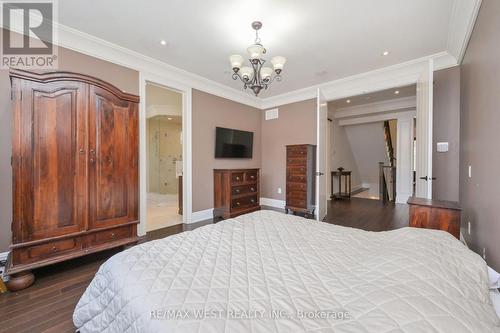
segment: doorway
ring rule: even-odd
[[[183,194],[183,121],[182,113],[183,107],[183,98],[182,93],[147,82],[145,91],[146,99],[146,183],[147,202],[146,227],[147,232],[179,224],[183,222],[182,198]]]
[[[412,193],[413,139],[414,130],[413,125],[413,120],[416,115],[416,85],[408,85],[331,101],[328,104],[330,123],[330,147],[328,151],[332,174],[330,178],[329,194],[334,199],[342,199],[355,198],[377,200],[385,203],[390,202],[404,203]],[[342,190],[345,186],[344,182],[350,182],[347,187],[351,189],[349,195],[339,194],[339,168],[351,175],[347,178],[342,178]]]

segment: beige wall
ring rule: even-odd
[[[334,113],[333,111],[331,117],[333,121],[330,123],[331,133],[329,158],[331,159],[330,166],[331,171],[335,170],[341,167],[347,170],[351,171],[351,184],[353,188],[361,187],[362,183],[359,170],[346,133],[346,126],[339,126],[339,119],[334,119]],[[338,192],[338,178],[334,176],[333,183],[334,192]],[[331,174],[329,171],[328,180],[329,178],[328,187],[328,195],[331,191]]]
[[[389,165],[389,162],[385,143],[383,122],[374,122],[361,124],[345,126],[346,135],[359,172],[360,181],[365,184],[369,184],[370,191],[369,192],[371,196],[379,196],[379,162],[384,162],[385,165]]]
[[[10,82],[7,70],[0,70],[0,182],[0,189],[2,189],[0,200],[0,252],[7,251],[9,247],[11,240],[12,200],[12,175],[10,162],[11,154],[11,128],[12,122],[10,104]],[[138,72],[133,70],[62,48],[59,48],[59,70],[70,71],[91,75],[116,85],[117,87],[130,93],[138,94],[139,90],[139,76]]]
[[[202,92],[194,89],[192,95],[192,152],[193,212],[213,208],[213,169],[222,168],[260,168],[261,162],[261,125],[260,110],[255,108]],[[215,130],[217,126],[254,132],[253,153],[253,159],[215,159]]]
[[[434,99],[433,122],[433,177],[437,177],[433,184],[433,198],[439,200],[459,201],[459,167],[460,133],[460,67],[454,67],[449,69],[434,72]],[[436,147],[437,142],[449,142],[449,151],[444,153],[438,153]]]
[[[281,200],[285,200],[286,164],[286,155],[285,146],[295,144],[316,144],[316,100],[313,99],[305,101],[279,106],[279,119],[265,120],[265,111],[261,111],[262,121],[262,140],[263,144],[262,148],[261,179],[261,197]],[[280,186],[282,193],[278,195],[277,190]]]
[[[500,11],[500,0],[483,0],[479,15],[464,58],[461,70],[461,140],[460,163],[460,198],[463,209],[462,220],[463,233],[470,246],[477,252],[482,254],[482,249],[486,248],[486,257],[488,264],[500,272],[500,220],[498,207],[500,200],[499,181],[500,159],[499,147],[500,139],[500,63],[499,59],[500,49],[500,21],[498,15]],[[472,222],[472,236],[467,235],[467,220]],[[472,178],[468,177],[468,165],[472,165]]]

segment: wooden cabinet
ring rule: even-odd
[[[316,154],[316,145],[292,145],[286,146],[286,204],[285,209],[288,211],[304,213],[307,217],[314,215],[315,199],[315,176]]]
[[[138,97],[123,92],[109,84],[98,79],[74,73],[60,72],[37,74],[19,70],[11,70],[13,121],[13,147],[12,158],[13,180],[13,199],[12,244],[7,273],[13,274],[83,255],[102,249],[126,244],[137,241],[136,230],[138,216]]]
[[[458,239],[460,239],[460,224],[461,208],[457,202],[432,200],[428,199],[414,197],[410,197],[407,202],[409,206],[410,223],[409,221],[410,228],[411,227],[435,229],[447,231]]]
[[[259,190],[260,185],[259,174],[259,169],[216,169],[214,172],[214,218],[230,218],[255,211],[260,209]]]

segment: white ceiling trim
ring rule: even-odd
[[[150,105],[150,106],[146,108],[146,110],[147,118],[151,118],[157,116],[182,116],[182,108],[181,106],[171,105]]]
[[[454,56],[458,60],[458,64],[461,64],[471,35],[481,6],[482,0],[455,0],[449,28],[447,46],[448,52]]]
[[[398,119],[400,117],[416,117],[416,109],[411,111],[402,112],[384,113],[380,114],[371,116],[367,116],[358,118],[346,119],[339,120],[339,126],[343,126],[356,125],[360,124],[377,122],[390,120],[394,119]]]
[[[447,52],[443,52],[436,54],[416,59],[406,62],[363,73],[332,81],[318,85],[293,91],[264,99],[261,107],[265,109],[308,99],[315,98],[317,89],[321,89],[327,100],[329,101],[382,90],[408,85],[415,84],[423,68],[430,60],[434,60],[434,69],[437,70],[452,67],[457,65],[457,59]]]
[[[221,84],[193,73],[184,70],[115,44],[58,23],[54,23],[59,32],[58,41],[58,45],[72,50],[130,68],[141,72],[150,73],[163,77],[180,84],[240,103],[259,108],[261,103],[260,99],[247,93]]]
[[[266,109],[295,102],[316,98],[317,88],[321,89],[327,100],[332,100],[352,96],[360,93],[367,93],[415,83],[423,65],[432,59],[436,70],[452,67],[460,64],[464,54],[480,8],[481,0],[456,0],[449,28],[447,50],[442,52],[391,66],[300,89],[264,99],[258,98],[246,92],[235,89],[163,62],[80,31],[58,23],[54,23],[59,33],[58,45],[85,54],[130,68],[145,73],[150,73],[180,84],[257,108]]]
[[[411,97],[398,98],[379,102],[369,103],[357,106],[339,108],[334,111],[334,118],[343,118],[360,116],[372,114],[388,112],[401,110],[414,109],[416,108],[416,96],[409,96]]]

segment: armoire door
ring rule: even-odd
[[[137,103],[120,99],[113,94],[102,88],[90,85],[89,118],[89,181],[90,191],[89,228],[93,229],[112,226],[138,220],[138,108]]]
[[[40,83],[13,79],[14,118],[13,153],[13,193],[14,197],[13,218],[13,243],[17,243],[64,235],[84,230],[86,226],[88,210],[87,205],[87,170],[86,166],[87,138],[87,111],[88,85],[83,83],[69,82]]]

